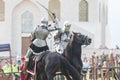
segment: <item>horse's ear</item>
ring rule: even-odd
[[[81,35],[80,31],[78,34]]]
[[[77,34],[82,34],[80,32]]]
[[[74,34],[74,31],[71,32]]]
[[[77,34],[73,31],[72,32],[73,34]]]

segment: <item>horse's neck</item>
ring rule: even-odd
[[[80,58],[81,56],[81,54],[82,50],[80,45],[75,43],[73,43],[72,46],[72,50],[73,56],[74,54],[79,55]]]

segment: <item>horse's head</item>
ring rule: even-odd
[[[77,33],[73,32],[74,36],[73,34],[73,41],[78,44],[83,45],[90,45],[91,41],[91,40],[92,39],[87,36],[80,33]]]

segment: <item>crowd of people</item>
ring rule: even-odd
[[[25,61],[25,57],[21,57],[21,61],[20,59],[21,62],[18,66],[17,61],[15,63],[15,59],[12,63],[12,66],[9,62],[5,62],[5,64],[3,65],[1,65],[0,70],[2,70],[1,75],[0,73],[1,77],[0,78],[3,80],[8,80],[9,77],[9,80],[11,80],[10,77],[11,71],[13,74],[12,78],[13,78],[16,80],[24,80],[26,77],[26,73],[22,72],[23,67],[24,69]],[[14,79],[12,79],[12,80],[13,80]]]
[[[1,75],[2,75],[1,78],[2,80],[6,80],[6,79],[10,78],[11,71],[15,78],[16,77],[18,80],[20,78],[19,71],[19,67],[14,60],[12,63],[12,66],[9,62],[5,62],[5,64],[1,66],[0,70],[1,69],[2,70]]]
[[[115,69],[114,70],[117,74],[117,75],[119,78],[120,79],[119,75],[120,77],[120,55],[114,55],[113,53],[107,54],[104,53],[104,51],[102,55],[97,55],[96,51],[95,53],[94,51],[93,54],[90,58],[84,57],[83,60],[83,67],[82,71],[84,75],[85,80],[86,78],[86,76],[89,72],[89,79],[92,79],[96,77],[97,75],[100,79],[101,78],[102,74],[104,78],[107,74],[107,72],[109,69],[112,74],[111,70],[112,71],[111,69]],[[97,73],[94,72],[97,70]],[[94,73],[94,77],[93,75]]]
[[[115,67],[117,66],[117,70],[116,68],[115,70],[119,77],[120,75],[120,55],[114,55],[112,54],[114,53],[108,54],[110,55],[103,53],[103,54],[98,56],[95,51],[94,53],[93,51],[93,56],[92,54],[91,58],[84,57],[82,61],[83,61],[83,65],[82,72],[84,74],[84,78],[87,79],[88,77],[85,75],[88,75],[89,72],[89,78],[90,79],[92,80],[94,78],[93,75],[93,71],[96,71],[94,70],[95,69],[98,68],[97,74],[100,78],[101,76],[101,68],[103,72],[103,76],[105,76],[108,69],[108,68]],[[15,64],[17,63],[13,61],[12,68],[12,72],[15,73],[16,77],[20,80],[24,80],[26,76],[26,73],[22,72],[23,69],[25,65],[25,57],[21,57],[21,65],[17,66],[19,65]],[[7,77],[9,74],[6,74],[11,72],[11,66],[7,61],[6,64],[7,65],[1,66],[1,68],[4,72]],[[110,62],[114,62],[112,64],[114,65],[109,65],[109,63],[112,63]],[[93,70],[93,66],[95,68]],[[117,56],[117,58],[115,57]]]

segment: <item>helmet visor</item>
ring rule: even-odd
[[[65,27],[65,31],[69,31],[71,26],[72,25],[69,25]]]

